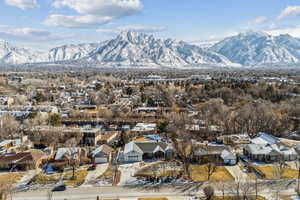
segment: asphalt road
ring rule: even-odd
[[[54,192],[52,200],[96,200],[97,196],[101,198],[132,200],[135,200],[140,197],[165,197],[171,200],[188,200],[192,196],[196,195],[201,196],[203,195],[202,190],[204,185],[201,183],[189,183],[181,185],[166,185],[162,186],[152,185],[133,187],[125,187],[115,186],[103,187],[83,186],[76,188],[69,188],[65,191],[61,192]],[[271,200],[277,198],[273,195],[277,192],[279,192],[283,195],[291,195],[295,194],[294,190],[295,186],[295,182],[288,181],[272,182],[268,181],[259,186],[259,195],[266,197]],[[33,191],[20,192],[13,194],[13,200],[50,200],[46,197],[49,190],[31,190]],[[219,195],[223,194],[220,189],[217,184],[212,186],[216,189],[215,194]],[[254,194],[253,190],[250,194]],[[226,192],[226,195],[231,195]]]
[[[173,191],[175,190],[171,188],[167,188],[156,190],[157,189],[135,188],[113,187],[82,187],[78,188],[69,188],[65,191],[61,192],[53,192],[53,200],[92,200],[92,199],[96,200],[97,195],[101,198],[114,198],[131,199],[135,199],[139,197],[168,197],[175,200],[184,200],[189,198],[182,193],[177,193]],[[35,190],[33,191],[20,192],[13,195],[13,200],[48,200],[47,197],[48,190]]]

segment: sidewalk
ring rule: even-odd
[[[20,187],[28,185],[28,184],[35,176],[41,172],[41,169],[37,169],[35,170],[31,170],[27,172],[29,173],[26,173],[16,185],[16,187]]]

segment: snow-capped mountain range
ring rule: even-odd
[[[233,62],[238,63],[242,65],[260,65],[276,63],[285,63],[290,64],[299,63],[300,59],[300,40],[289,35],[272,36],[265,33],[259,32],[251,32],[241,33],[239,35],[227,38],[211,47],[209,49],[225,56]]]
[[[40,52],[25,48],[22,48],[13,46],[6,41],[2,40],[0,40],[0,65],[1,63],[10,64],[14,64],[29,63],[33,63],[43,61],[45,61],[46,57],[45,58],[46,54],[44,52]]]
[[[25,48],[16,47],[5,41],[0,41],[0,63],[5,64],[44,63],[62,62],[95,63],[101,64],[101,66],[157,66],[180,67],[191,66],[195,67],[204,65],[217,66],[246,66],[276,64],[300,64],[300,39],[288,35],[272,36],[265,33],[251,31],[239,34],[235,36],[227,38],[207,48],[199,45],[191,44],[186,42],[169,39],[158,39],[151,35],[128,31],[120,34],[113,39],[98,43],[71,45],[66,45],[54,48],[46,52],[40,52]]]

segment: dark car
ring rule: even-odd
[[[65,191],[66,189],[66,185],[62,184],[63,185],[59,185],[55,187],[50,191],[54,192],[61,191]]]
[[[87,170],[90,171],[92,171],[96,169],[97,165],[95,163],[93,164],[90,166],[89,166]]]

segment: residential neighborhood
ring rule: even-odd
[[[97,188],[102,188],[109,193],[109,188],[140,193],[146,188],[153,198],[157,196],[172,199],[193,199],[202,198],[204,189],[213,188],[220,198],[234,195],[244,199],[287,199],[297,194],[300,168],[300,105],[299,96],[290,94],[299,94],[300,76],[282,75],[286,81],[280,79],[266,78],[264,72],[249,76],[243,73],[237,76],[230,74],[214,72],[200,73],[196,76],[194,72],[176,73],[132,72],[131,76],[126,73],[81,73],[71,72],[66,74],[54,73],[23,73],[1,74],[0,93],[3,100],[0,106],[0,176],[3,198],[21,199],[30,194],[45,200],[47,195],[61,195],[81,188],[88,192],[89,199],[101,198],[101,192],[96,192]],[[156,188],[170,195],[152,192]],[[177,188],[175,194],[170,188]],[[73,199],[66,195],[64,199]]]

